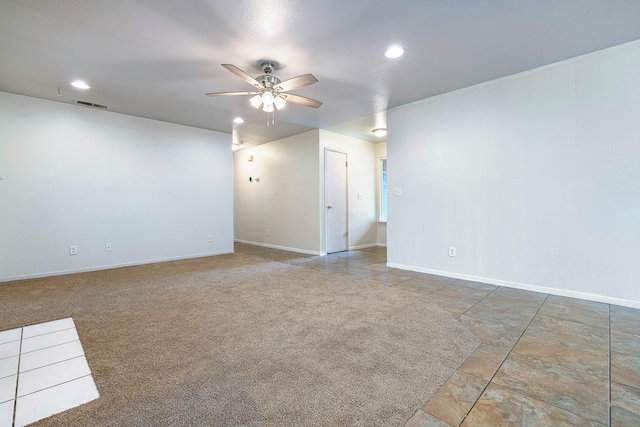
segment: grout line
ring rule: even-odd
[[[59,329],[61,330],[52,331],[28,337],[23,338],[25,339],[30,339],[52,334],[56,333],[73,329],[77,329],[73,326],[69,328]],[[30,325],[28,326],[32,326],[34,325]]]
[[[612,386],[611,373],[611,347],[612,349],[611,340],[612,336],[611,319],[611,305],[608,305],[609,309],[609,340],[608,363],[608,392],[609,390],[608,399],[608,405],[609,427],[612,423],[612,405],[611,390]]]
[[[39,366],[36,368],[30,369],[19,373],[22,374],[35,371],[35,370],[55,365],[64,362],[82,357],[86,357],[84,353],[84,351],[82,355],[70,357],[66,359],[51,363],[45,365]]]
[[[541,313],[540,316],[551,318],[558,321],[574,323],[594,328],[610,330],[610,326],[605,327],[601,326],[598,326],[572,319],[568,319],[549,314],[543,313]]]
[[[489,380],[486,385],[475,400],[473,404],[467,412],[463,418],[461,424],[467,417],[485,391],[492,382],[494,378],[497,373],[501,368],[510,355],[517,344],[531,324],[546,301],[550,294],[547,295],[542,303],[525,327],[515,343],[514,344],[498,367]]]
[[[27,396],[35,394],[40,392],[46,390],[56,387],[60,385],[65,384],[84,378],[88,377],[92,377],[92,373],[89,373],[89,374],[78,377],[65,381],[34,391],[20,396],[21,398]],[[95,385],[95,380],[94,383]],[[17,397],[16,400],[17,402]]]
[[[21,328],[20,335],[20,346],[18,356],[18,362],[16,374],[16,383],[14,397],[13,413],[12,422],[12,426],[15,426],[15,421],[17,408],[18,392],[19,381],[20,363],[21,356],[22,350],[22,340],[24,329],[25,328]]]
[[[64,342],[44,347],[38,349],[25,352],[22,352],[21,350],[21,354],[30,354],[39,351],[47,350],[48,349],[67,344],[78,341],[80,341],[79,339],[75,339],[73,340]]]

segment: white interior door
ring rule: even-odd
[[[325,150],[325,196],[326,204],[325,208],[326,214],[326,237],[327,253],[339,252],[348,250],[348,209],[347,186],[347,154],[329,150]]]

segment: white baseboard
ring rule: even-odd
[[[394,263],[386,263],[388,267],[448,277],[458,279],[474,281],[512,288],[574,298],[634,308],[640,308],[640,301],[636,301],[570,290],[547,287],[483,277],[423,268]]]
[[[235,239],[234,242],[240,243],[269,248],[282,250],[299,253],[314,255],[326,255],[318,251],[314,251],[297,248],[294,248],[276,245],[269,244],[265,243],[248,241],[245,240]]]
[[[104,270],[154,263],[190,259],[206,257],[233,253],[233,250],[229,251],[223,251],[182,256],[153,259],[106,265],[96,266],[74,269],[54,271],[16,276],[0,277],[0,283],[5,282],[30,279],[79,273]]]
[[[368,244],[352,246],[349,247],[349,250],[355,250],[369,248],[373,247],[377,247],[379,246],[378,243],[371,243],[369,244]]]
[[[387,247],[387,243],[377,243],[377,246],[380,247]]]

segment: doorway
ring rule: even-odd
[[[347,154],[345,153],[325,149],[325,196],[326,228],[326,249],[327,253],[331,253],[340,252],[348,250],[348,224],[347,163]]]

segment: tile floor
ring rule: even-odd
[[[386,249],[373,248],[328,255],[324,257],[310,256],[246,245],[236,244],[236,253],[323,271],[328,274],[340,274],[363,280],[374,280],[385,286],[421,295],[449,312],[483,342],[433,398],[408,421],[406,426],[640,426],[640,310],[611,305],[412,272],[386,267]]]
[[[14,427],[23,426],[98,398],[98,393],[72,318],[67,318],[0,332],[0,427]]]

